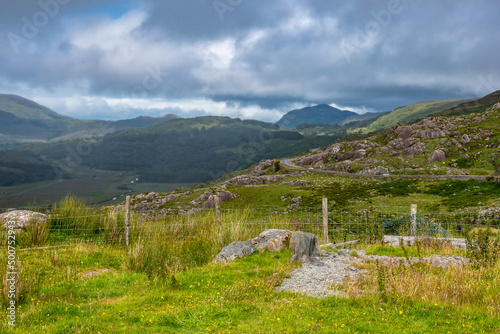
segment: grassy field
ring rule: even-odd
[[[372,274],[358,286],[348,285],[337,287],[349,293],[347,298],[334,297],[318,299],[292,293],[278,292],[274,289],[296,265],[288,264],[289,251],[255,254],[226,265],[206,264],[175,273],[164,279],[133,271],[126,267],[131,253],[122,247],[102,245],[74,245],[63,249],[25,252],[19,253],[24,269],[23,277],[24,293],[17,310],[17,323],[15,329],[8,326],[5,312],[1,316],[0,330],[4,333],[269,333],[413,333],[498,333],[500,305],[500,266],[477,270],[470,268],[419,268],[416,273],[398,272],[398,268],[388,268],[386,287],[390,296],[383,301],[378,290],[376,269],[372,264],[365,267]],[[432,289],[441,293],[414,293],[418,281],[428,282],[417,289]],[[377,253],[377,248],[366,246],[373,253]],[[359,294],[361,288],[367,292]]]
[[[80,167],[77,178],[41,182],[8,187],[0,187],[0,209],[27,207],[33,206],[34,202],[38,206],[45,207],[58,201],[68,194],[70,194],[86,200],[90,203],[105,205],[116,204],[117,201],[123,201],[125,194],[155,191],[160,192],[169,192],[175,189],[193,185],[195,184],[177,183],[149,183],[135,182],[136,175],[124,172],[120,172],[97,170],[91,170]],[[118,199],[113,201],[114,196]]]
[[[213,209],[190,215],[173,215],[146,220],[144,215],[132,213],[130,247],[124,245],[124,211],[88,208],[88,202],[69,197],[53,205],[48,223],[17,235],[16,254],[17,264],[16,327],[9,326],[6,312],[0,316],[0,332],[7,333],[358,333],[497,333],[500,326],[500,265],[497,248],[494,264],[441,267],[425,265],[380,265],[369,261],[353,265],[368,272],[360,281],[347,281],[333,288],[345,292],[346,296],[320,299],[274,290],[299,264],[289,264],[290,251],[286,249],[278,253],[257,253],[229,264],[212,264],[211,260],[223,247],[236,240],[248,240],[267,228],[313,231],[322,241],[321,214],[321,197],[329,197],[331,217],[330,237],[363,240],[357,247],[373,254],[390,256],[447,255],[472,256],[466,252],[439,248],[388,248],[376,243],[381,230],[375,236],[374,223],[379,224],[384,210],[390,219],[409,214],[410,204],[418,204],[419,210],[427,219],[441,224],[452,218],[462,223],[445,225],[458,237],[477,226],[498,226],[498,220],[470,221],[479,209],[499,205],[498,187],[495,182],[373,179],[355,179],[319,174],[288,176],[285,181],[304,181],[303,186],[291,186],[277,182],[259,187],[226,186],[237,197],[222,205],[222,217],[218,219]],[[192,187],[191,193],[166,203],[163,209],[188,208],[191,202],[209,189]],[[7,231],[2,230],[0,239],[5,240],[0,249],[0,276],[5,277],[8,266]],[[2,305],[8,306],[8,282],[4,278],[0,284]],[[67,244],[63,247],[25,251],[20,249]],[[302,197],[298,206],[292,207],[290,198]],[[131,175],[122,175],[120,181],[130,180]],[[341,221],[345,225],[332,224]]]

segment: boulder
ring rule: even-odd
[[[353,156],[351,157],[355,160],[359,160],[364,159],[367,155],[367,154],[366,150],[359,150],[355,151]]]
[[[149,193],[144,197],[149,200],[150,199],[152,199],[156,197],[157,196],[159,195],[155,192],[151,192]]]
[[[278,252],[289,245],[290,237],[292,234],[292,232],[288,230],[274,229],[268,229],[259,234],[260,235],[250,240],[249,240],[255,248],[261,251],[267,250],[273,252]]]
[[[236,195],[228,191],[223,191],[219,192],[219,204],[221,205],[232,199],[236,197]],[[209,196],[207,201],[204,202],[202,207],[206,209],[212,208],[215,207],[215,197],[213,196]]]
[[[319,240],[317,236],[313,234],[299,231],[293,233],[290,240],[290,246],[292,254],[288,262],[306,262],[311,261],[311,257],[320,257],[319,248]]]
[[[400,138],[405,139],[410,138],[412,134],[412,130],[411,126],[398,126],[395,130],[395,132]]]
[[[26,230],[26,226],[33,222],[40,224],[40,223],[44,223],[48,220],[45,214],[40,213],[27,210],[15,210],[13,211],[7,212],[0,215],[0,221],[4,226],[6,228],[13,225],[15,233],[21,232]]]
[[[374,175],[378,175],[389,174],[389,170],[387,168],[380,166],[378,166],[373,168],[367,167],[364,170],[363,168],[362,174]]]
[[[214,258],[212,262],[217,263],[225,263],[233,261],[237,258],[241,258],[251,254],[257,250],[254,246],[251,241],[235,241],[230,244],[222,249],[220,253]]]
[[[254,171],[259,172],[257,171],[261,171],[270,167],[273,165],[273,160],[263,160],[255,167]]]
[[[464,134],[461,138],[461,140],[460,140],[463,145],[464,143],[464,145],[469,143],[471,141],[468,135],[466,134]]]
[[[434,151],[430,159],[429,158],[429,162],[435,162],[444,161],[446,158],[446,153],[442,150],[438,149]]]

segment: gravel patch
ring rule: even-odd
[[[363,250],[354,250],[341,249],[336,253],[322,253],[320,257],[313,258],[313,261],[305,263],[301,267],[294,270],[290,273],[291,277],[284,280],[282,284],[275,289],[278,291],[286,291],[300,293],[313,297],[322,298],[332,296],[338,296],[345,297],[345,292],[337,290],[339,285],[346,280],[356,280],[369,273],[365,270],[356,268],[353,264],[365,262],[367,260],[378,260],[386,265],[399,264],[401,260],[407,262],[406,258],[385,256],[371,255],[367,256]],[[440,267],[464,265],[469,261],[466,258],[458,256],[447,256],[433,255],[429,257],[417,258],[409,258],[412,263],[420,262]],[[351,256],[353,250],[359,255],[359,257]]]

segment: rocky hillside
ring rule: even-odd
[[[302,166],[344,172],[411,174],[469,174],[490,175],[500,173],[500,103],[498,103],[483,113],[452,117],[428,117],[421,121],[410,125],[398,125],[389,129],[378,135],[363,140],[336,143],[323,150],[319,149],[313,151],[306,155],[296,159],[296,163]]]

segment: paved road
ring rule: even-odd
[[[389,174],[381,175],[376,175],[356,173],[338,172],[318,169],[312,168],[305,168],[297,165],[292,162],[295,159],[289,158],[279,161],[284,165],[295,169],[304,170],[308,170],[315,173],[328,174],[339,176],[357,178],[405,178],[432,179],[455,180],[468,180],[472,179],[480,181],[488,181],[488,176],[466,175],[393,175]],[[500,180],[497,175],[493,180],[498,182]]]

